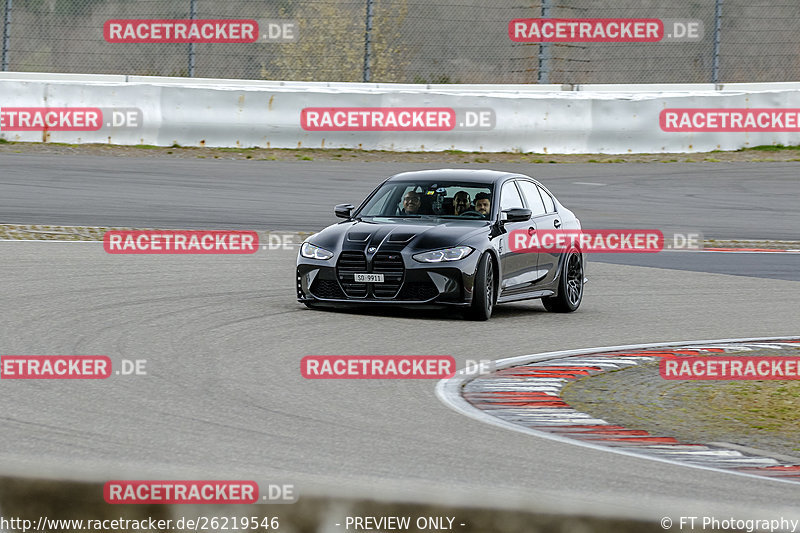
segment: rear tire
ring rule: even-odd
[[[480,259],[477,270],[473,287],[473,295],[471,308],[465,314],[466,318],[478,321],[485,321],[489,319],[491,315],[496,301],[495,272],[494,262],[487,252]]]
[[[546,311],[564,313],[573,312],[578,309],[582,301],[584,281],[583,261],[580,253],[577,249],[573,249],[568,252],[563,265],[559,283],[557,296],[541,298]]]

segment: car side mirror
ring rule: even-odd
[[[532,211],[530,209],[522,208],[510,208],[502,211],[501,216],[501,221],[506,222],[522,222],[526,221],[530,219],[532,215]]]
[[[340,218],[351,219],[351,212],[355,207],[351,204],[340,204],[335,206],[334,211],[335,215]]]

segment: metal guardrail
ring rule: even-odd
[[[785,82],[739,83],[714,84],[710,83],[640,84],[549,84],[410,84],[388,83],[322,82],[197,78],[148,76],[109,74],[51,73],[25,72],[0,72],[0,80],[35,81],[52,83],[69,82],[102,83],[139,83],[190,86],[251,87],[264,87],[329,88],[355,90],[387,90],[398,91],[468,93],[477,92],[502,93],[594,92],[609,93],[666,93],[739,91],[758,92],[800,90],[800,81]]]
[[[293,148],[336,148],[399,151],[426,151],[505,152],[551,154],[690,153],[777,144],[800,145],[800,83],[763,84],[609,85],[554,86],[502,85],[442,85],[288,82],[245,80],[222,80],[123,76],[6,74],[0,77],[2,138],[8,141],[123,144],[128,145]],[[715,126],[705,129],[706,119]]]

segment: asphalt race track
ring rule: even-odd
[[[669,341],[798,335],[800,254],[660,254],[643,267],[636,260],[591,261],[583,305],[575,315],[547,314],[538,302],[500,306],[489,323],[472,323],[439,312],[312,312],[294,301],[294,251],[263,251],[251,256],[110,256],[99,243],[0,242],[0,301],[7,312],[0,324],[1,354],[105,354],[115,359],[147,359],[148,375],[93,381],[4,381],[0,387],[3,431],[0,435],[0,473],[98,478],[134,476],[140,479],[267,479],[305,486],[414,493],[420,486],[478,498],[519,499],[537,507],[628,516],[711,513],[768,518],[799,517],[800,486],[663,464],[550,441],[493,427],[460,415],[437,401],[432,381],[306,381],[300,376],[299,359],[309,354],[384,354],[453,355],[458,362],[578,348]],[[175,228],[313,230],[334,221],[332,204],[358,202],[382,177],[406,168],[436,168],[430,165],[178,160],[4,155],[0,157],[0,222]],[[507,169],[539,177],[589,228],[654,227],[667,233],[697,231],[714,238],[798,239],[797,164],[754,164],[686,164],[508,165]]]
[[[335,221],[331,207],[338,203],[358,203],[385,177],[405,170],[440,168],[432,164],[322,162],[234,161],[15,154],[0,154],[0,223],[194,228],[315,230]],[[665,233],[696,232],[719,238],[800,240],[800,206],[796,199],[798,168],[797,163],[746,163],[634,164],[509,164],[496,169],[525,173],[540,179],[567,207],[574,207],[586,228],[659,228]],[[464,168],[482,168],[474,163]]]

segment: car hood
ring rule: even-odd
[[[393,219],[382,218],[380,222],[372,220],[363,220],[344,222],[330,226],[307,240],[313,244],[332,251],[341,250],[364,250],[369,247],[374,247],[378,250],[397,251],[407,249],[413,252],[439,249],[460,245],[465,241],[482,234],[488,235],[490,230],[490,221],[469,220],[421,219]]]

